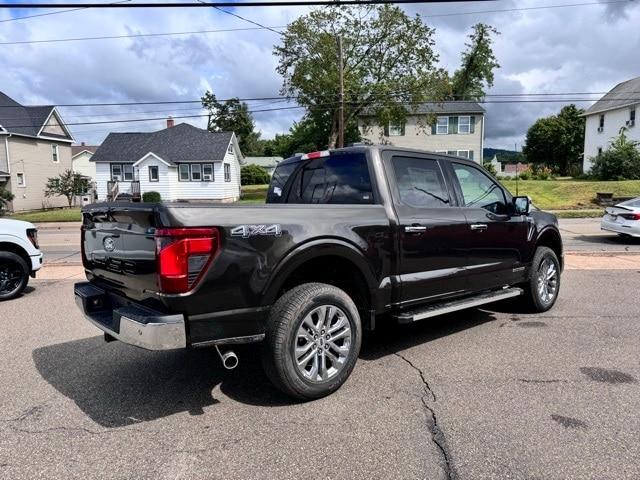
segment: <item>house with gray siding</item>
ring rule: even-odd
[[[54,106],[23,106],[0,91],[0,186],[13,193],[14,199],[9,205],[9,211],[20,211],[67,206],[66,197],[45,197],[44,192],[48,178],[56,177],[66,170],[71,169],[71,145],[74,139]]]
[[[378,125],[374,117],[365,112],[358,118],[358,125],[363,140],[377,144],[389,144],[400,147],[413,148],[441,153],[445,153],[471,159],[481,164],[484,144],[484,110],[478,103],[469,101],[450,101],[438,103],[425,103],[421,105],[414,111],[408,114],[404,123],[398,124]]]
[[[146,191],[157,191],[163,200],[173,201],[182,200],[232,202],[240,198],[240,166],[243,160],[235,134],[231,132],[212,132],[184,123],[174,125],[170,118],[165,129],[154,132],[110,133],[89,160],[95,164],[95,181],[98,201],[131,199],[138,200]]]

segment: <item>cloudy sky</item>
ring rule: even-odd
[[[48,12],[29,10],[0,10],[0,90],[23,104],[57,104],[196,100],[209,88],[221,99],[236,96],[243,98],[271,97],[279,95],[281,79],[275,71],[276,60],[272,55],[272,46],[280,39],[276,33],[266,30],[251,30],[214,33],[102,40],[7,45],[1,43],[9,42],[153,33],[252,28],[251,24],[213,9],[126,9],[82,10],[19,20],[14,18]],[[497,72],[492,94],[604,92],[620,82],[640,75],[640,0],[544,0],[500,0],[491,2],[467,2],[404,6],[408,13],[421,13],[435,29],[440,65],[452,71],[457,68],[466,37],[474,24],[480,21],[494,25],[501,33],[495,44],[495,52],[502,67]],[[515,142],[520,148],[527,129],[536,118],[556,112],[563,103],[487,103],[486,146],[513,149]],[[68,124],[119,119],[198,115],[203,113],[195,103],[176,105],[153,105],[126,107],[60,108],[63,118]],[[153,122],[88,125],[70,125],[75,139],[89,143],[100,142],[109,131],[142,131],[162,128],[163,120]],[[305,7],[290,8],[237,8],[237,13],[268,26],[283,26],[309,9]],[[302,110],[293,109],[254,114],[264,138],[287,131],[292,122],[300,118]],[[284,105],[273,100],[248,102],[253,110],[264,110]],[[202,127],[204,118],[179,119]],[[578,95],[569,98],[595,99],[598,95]],[[542,6],[577,5],[560,8],[536,8]]]

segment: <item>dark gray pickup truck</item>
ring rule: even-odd
[[[363,329],[373,329],[382,318],[407,323],[512,297],[521,297],[533,311],[544,312],[553,306],[558,295],[563,261],[562,244],[555,216],[531,208],[527,197],[514,197],[479,166],[465,159],[412,150],[381,146],[348,148],[296,156],[280,163],[273,176],[265,205],[103,203],[83,208],[82,255],[88,282],[75,284],[76,301],[89,321],[105,332],[105,337],[152,350],[216,346],[227,369],[238,364],[232,345],[261,341],[265,371],[277,387],[296,398],[311,399],[332,393],[347,380],[358,358]]]

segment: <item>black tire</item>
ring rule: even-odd
[[[22,257],[12,252],[0,252],[0,301],[12,299],[21,294],[26,287],[29,279],[30,270],[25,261]]]
[[[528,282],[524,285],[525,295],[527,306],[534,312],[539,313],[547,311],[553,307],[558,297],[561,284],[561,278],[560,265],[557,257],[554,251],[550,247],[537,247],[532,263]],[[555,270],[555,287],[550,298],[546,298],[539,288],[539,284],[541,277],[544,273],[541,269],[546,269],[542,264],[549,265],[548,261],[552,263]],[[547,292],[551,291],[547,288]]]
[[[280,297],[270,310],[263,350],[263,366],[268,377],[277,388],[286,394],[301,400],[310,400],[323,397],[336,391],[347,379],[355,366],[361,346],[362,334],[360,318],[355,304],[345,292],[333,286],[320,283],[307,283],[294,288]],[[298,337],[298,333],[306,319],[318,318],[323,310],[328,318],[329,327],[326,331],[326,336],[330,336],[331,325],[336,329],[339,321],[344,327],[340,330],[345,334],[347,317],[349,343],[341,363],[332,363],[331,355],[336,359],[339,355],[332,345],[323,338],[313,340],[313,331],[319,334],[320,330],[307,329],[311,338]],[[325,372],[329,371],[328,364],[336,371],[324,380],[312,380],[304,375],[318,375],[307,371],[303,372],[298,365],[295,347],[304,348],[308,345],[313,348],[304,353],[301,358],[311,355],[309,362],[321,362],[324,357]],[[347,341],[346,337],[335,342],[345,342],[340,345],[343,349]],[[300,339],[305,342],[300,346]],[[324,334],[318,336],[326,338]],[[331,324],[333,317],[335,323]]]

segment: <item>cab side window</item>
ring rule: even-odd
[[[450,206],[449,197],[443,175],[437,161],[423,158],[419,158],[399,156],[393,156],[392,163],[400,200],[403,204],[415,208],[441,208]]]
[[[478,169],[464,164],[453,163],[452,165],[463,195],[464,202],[464,206],[470,208],[482,208],[496,214],[507,214],[506,202],[503,190],[499,185]]]

